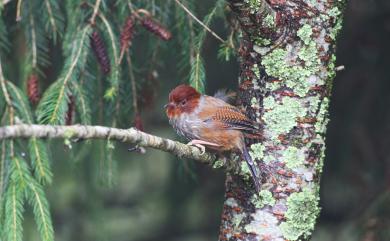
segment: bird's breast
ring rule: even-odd
[[[192,114],[188,114],[185,113],[173,118],[172,117],[169,121],[178,134],[190,140],[196,139],[200,139],[200,132],[202,125],[202,121],[197,118],[196,115]]]

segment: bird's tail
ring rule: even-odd
[[[248,166],[250,170],[253,181],[257,192],[260,192],[261,184],[259,178],[261,178],[258,174],[256,167],[256,165],[252,159],[252,158],[249,153],[245,144],[244,143],[242,151],[242,155]]]

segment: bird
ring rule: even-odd
[[[188,145],[197,146],[204,153],[206,147],[210,149],[221,153],[226,152],[233,152],[241,155],[248,165],[254,184],[256,191],[259,192],[261,187],[257,170],[254,162],[249,153],[245,143],[245,137],[252,138],[262,135],[255,122],[251,120],[236,107],[223,101],[227,99],[219,93],[219,98],[201,94],[194,88],[188,85],[182,84],[176,87],[170,92],[168,104],[164,106],[169,122],[177,133],[190,141]]]

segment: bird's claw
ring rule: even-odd
[[[192,140],[188,143],[186,144],[189,145],[198,147],[201,151],[201,155],[203,155],[205,152],[205,145],[207,146],[220,147],[220,145],[215,143],[201,140],[195,140],[197,139],[193,140]]]
[[[186,144],[190,146],[194,146],[196,147],[201,151],[200,155],[203,155],[205,152],[205,146],[197,143],[195,143],[192,141],[191,141],[188,143]]]

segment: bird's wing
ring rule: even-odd
[[[237,108],[217,98],[209,96],[205,96],[201,103],[201,110],[199,114],[200,119],[202,119],[204,123],[211,125],[210,128],[224,129],[229,130],[239,130],[243,132],[247,138],[256,139],[261,138],[261,133],[258,128],[258,124],[250,119]]]
[[[220,127],[227,129],[232,129],[241,130],[245,132],[254,133],[256,133],[260,131],[256,128],[256,124],[251,120],[246,117],[240,110],[235,107],[231,106],[225,106],[223,107],[219,107],[215,112],[210,118],[211,120],[216,121],[220,123]]]

